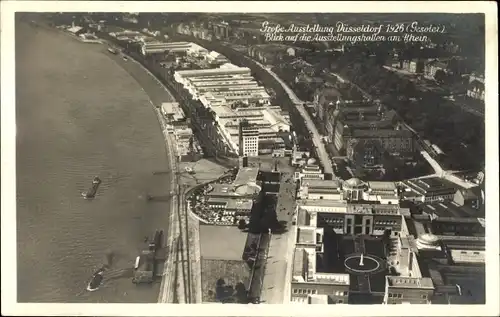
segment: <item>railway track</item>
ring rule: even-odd
[[[178,241],[179,241],[178,250],[180,269],[178,272],[178,283],[182,283],[183,285],[185,304],[193,303],[193,288],[191,279],[192,275],[191,270],[191,265],[189,241],[189,225],[187,212],[185,206],[184,187],[180,183],[179,179],[180,173],[176,172],[177,197],[178,195],[177,204],[177,208],[176,208],[179,232],[179,236]]]

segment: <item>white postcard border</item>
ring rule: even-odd
[[[1,1],[1,14],[1,112],[2,214],[1,229],[2,261],[1,299],[2,315],[51,316],[85,315],[106,316],[309,316],[330,316],[334,315],[349,316],[407,316],[459,315],[478,316],[499,314],[499,257],[498,152],[498,76],[497,8],[495,2],[430,1],[408,2],[319,2],[311,1],[277,2],[228,2],[224,1],[164,2],[133,1],[129,2],[107,1]],[[485,108],[486,128],[486,184],[485,194],[487,198],[486,255],[487,282],[486,305],[381,305],[273,305],[203,304],[189,305],[165,304],[16,304],[16,216],[15,137],[15,86],[14,15],[16,11],[33,12],[109,12],[118,11],[131,12],[156,11],[181,12],[332,12],[366,13],[377,12],[392,13],[403,12],[425,13],[484,13],[486,38],[485,74],[486,88]]]

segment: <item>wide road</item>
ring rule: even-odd
[[[317,129],[314,123],[310,117],[304,106],[304,102],[299,99],[290,87],[275,73],[270,69],[266,67],[260,63],[254,60],[253,61],[260,67],[265,70],[277,80],[284,89],[293,103],[295,104],[299,112],[303,118],[309,131],[312,133],[312,137],[313,143],[317,150],[320,161],[324,168],[324,172],[329,174],[334,175],[334,172],[331,161],[326,150],[324,143],[322,142],[320,134]],[[245,57],[249,59],[249,57]]]
[[[290,282],[293,259],[293,254],[295,247],[295,226],[291,224],[295,214],[295,188],[296,184],[293,180],[293,173],[284,173],[281,181],[276,210],[278,221],[287,223],[287,231],[282,234],[272,234],[270,240],[268,253],[269,257],[266,263],[261,295],[261,301],[266,304],[287,304],[290,298]]]

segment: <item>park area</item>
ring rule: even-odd
[[[247,240],[247,234],[232,226],[222,226],[200,225],[201,270],[202,280],[202,302],[246,303],[246,289],[249,282],[250,274],[250,270],[246,262],[242,260],[243,251]]]
[[[202,282],[202,302],[246,303],[247,299],[246,288],[248,286],[250,275],[250,271],[247,264],[241,260],[220,260],[206,259],[202,258],[201,266]]]

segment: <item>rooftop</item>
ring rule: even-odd
[[[369,181],[368,184],[369,189],[371,189],[375,191],[396,191],[397,189],[395,182],[391,182],[375,181]]]
[[[433,283],[431,278],[415,278],[409,277],[391,276],[387,276],[387,282],[390,287],[407,288],[426,288],[433,289],[434,287]]]
[[[422,211],[438,219],[441,218],[476,218],[480,216],[477,210],[470,208],[459,206],[452,202],[445,202],[447,203],[439,202],[434,203],[430,203],[424,204],[422,206]]]
[[[363,130],[355,129],[357,130],[353,130],[351,134],[354,138],[373,137],[373,138],[378,137],[386,138],[393,137],[412,137],[413,135],[411,131],[405,129],[395,130],[389,129],[367,130]]]
[[[233,183],[233,184],[238,185],[247,184],[251,182],[256,182],[257,176],[259,171],[258,168],[246,167],[242,167],[244,168],[240,168]]]
[[[303,181],[303,185],[308,187],[310,189],[308,190],[315,189],[329,189],[327,190],[341,188],[341,184],[339,180],[330,180],[312,179],[308,179]]]
[[[207,196],[227,196],[229,197],[234,196],[239,196],[235,191],[235,186],[231,184],[211,184],[213,190],[208,193],[207,192]]]
[[[297,235],[297,239],[296,243],[299,244],[315,244],[315,237],[316,233],[315,232],[315,228],[308,228],[303,227],[296,229],[298,230]]]
[[[300,228],[300,226],[304,226],[317,225],[314,223],[315,224],[311,224],[311,216],[307,210],[300,208],[298,209],[297,218],[297,224]]]
[[[312,294],[308,296],[308,303],[311,304],[328,304],[328,295],[324,295]]]
[[[224,205],[225,209],[236,210],[249,210],[251,209],[253,205],[253,201],[248,199],[238,199],[222,198],[218,198],[212,197],[208,199],[208,203],[214,205]]]
[[[249,68],[245,67],[237,67],[235,68],[221,68],[211,69],[189,70],[184,70],[176,71],[176,74],[183,77],[183,78],[196,77],[202,77],[218,75],[225,74],[250,74],[251,72]]]
[[[419,179],[413,179],[405,181],[402,183],[421,194],[431,194],[435,193],[442,194],[454,194],[457,190],[456,186],[445,180],[438,177],[429,177],[431,178]]]

